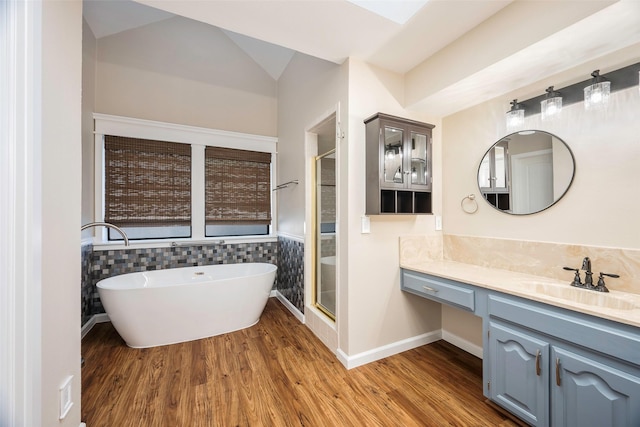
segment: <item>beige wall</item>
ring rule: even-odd
[[[348,318],[348,324],[340,328],[340,348],[350,356],[428,332],[440,329],[440,305],[399,291],[399,236],[409,234],[435,234],[433,215],[401,216],[371,216],[371,234],[362,234],[360,226],[365,210],[365,131],[364,120],[378,111],[435,124],[433,153],[434,157],[434,212],[440,212],[441,177],[440,162],[441,144],[439,119],[404,110],[402,106],[404,86],[402,76],[373,67],[352,58],[349,62],[348,180],[348,189],[343,201],[348,204],[348,216],[342,236],[348,238],[347,257],[340,260],[348,265],[347,287],[341,287],[341,304],[339,318]]]
[[[80,309],[80,219],[81,205],[81,137],[82,1],[44,1],[42,15],[42,51],[41,148],[40,183],[41,193],[35,192],[41,203],[41,228],[40,232],[42,265],[32,267],[41,272],[40,282],[42,307],[40,321],[41,343],[41,426],[78,426],[80,422]],[[65,420],[59,422],[59,388],[69,375],[73,375],[72,392],[73,407]]]
[[[81,219],[83,225],[94,220],[94,138],[93,132],[94,128],[93,115],[95,108],[96,61],[97,63],[96,40],[87,22],[83,18],[82,36],[83,34],[82,47],[82,208]],[[91,234],[91,230],[84,231],[84,237],[89,237]]]
[[[277,82],[218,28],[180,17],[175,17],[166,20],[98,39],[97,48],[96,112],[152,120],[269,136],[277,136]]]
[[[443,136],[444,140],[443,171],[444,191],[443,196],[444,232],[454,234],[624,248],[640,248],[640,204],[634,194],[634,184],[640,181],[640,169],[636,166],[640,160],[640,123],[637,119],[640,103],[637,86],[611,95],[611,105],[605,114],[585,112],[581,102],[564,108],[561,120],[549,124],[541,123],[538,115],[526,118],[525,127],[544,130],[556,134],[568,144],[575,156],[576,168],[573,184],[563,199],[550,209],[532,215],[512,216],[497,211],[481,200],[478,212],[469,216],[460,209],[460,200],[469,193],[479,194],[476,182],[478,164],[487,148],[505,134],[504,125],[504,113],[508,108],[508,97],[489,102],[443,119]]]
[[[436,119],[410,113],[401,107],[403,85],[401,76],[372,68],[360,61],[351,60],[340,66],[303,55],[296,54],[279,82],[279,105],[278,182],[284,182],[293,179],[300,179],[300,185],[278,192],[278,226],[280,232],[295,236],[304,236],[305,204],[305,163],[311,160],[305,157],[305,131],[317,124],[340,102],[341,114],[339,118],[345,137],[338,143],[338,180],[339,290],[337,314],[337,324],[340,350],[351,356],[435,330],[440,328],[440,305],[400,292],[398,241],[399,235],[433,233],[433,216],[387,217],[371,217],[371,234],[360,234],[360,223],[364,210],[364,176],[365,139],[364,119],[379,111],[438,124]],[[434,153],[436,192],[440,192],[439,150],[437,141]],[[440,210],[439,196],[435,196],[435,209]],[[435,140],[439,141],[439,130],[435,129]]]
[[[432,107],[424,102],[424,98],[437,93],[451,85],[503,60],[602,9],[612,4],[615,0],[579,2],[555,1],[544,2],[544,8],[536,1],[515,1],[473,29],[408,72],[406,78],[406,105],[428,110]],[[517,82],[532,82],[535,76],[544,70],[528,69]],[[504,82],[497,78],[486,82],[488,90],[498,82],[504,87]]]
[[[637,118],[640,110],[640,94],[637,87],[612,93],[608,110],[603,113],[585,112],[582,103],[564,107],[560,120],[549,123],[542,123],[538,114],[526,118],[524,128],[541,129],[557,135],[567,143],[575,156],[576,168],[573,184],[561,201],[549,209],[533,215],[513,216],[496,211],[478,196],[479,210],[473,215],[465,214],[460,207],[461,199],[472,192],[478,195],[477,180],[478,165],[485,152],[492,144],[505,135],[504,114],[508,109],[510,100],[523,95],[536,96],[551,82],[545,81],[447,117],[443,119],[443,225],[445,234],[557,243],[562,244],[634,249],[640,249],[640,204],[635,196],[635,187],[640,180],[640,122]],[[443,311],[443,329],[457,334],[477,345],[483,344],[479,332],[479,319],[464,315],[453,309]],[[559,81],[577,82],[584,79],[592,68],[614,69],[619,66],[640,61],[638,57],[621,61],[620,58],[630,58],[628,50],[556,76]],[[618,266],[597,265],[598,271],[616,271]],[[575,257],[589,256],[588,252]]]
[[[301,238],[305,235],[305,191],[308,185],[305,174],[311,158],[305,152],[305,134],[333,111],[338,103],[346,104],[346,79],[343,68],[338,65],[302,54],[296,53],[278,82],[278,158],[277,183],[298,180],[299,184],[277,192],[278,202],[278,231]]]

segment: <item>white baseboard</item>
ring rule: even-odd
[[[483,358],[483,348],[445,330],[442,330],[442,339],[459,348],[481,359]]]
[[[283,296],[280,292],[276,290],[271,292],[275,292],[275,297],[303,324],[305,323],[305,318],[304,314],[297,309],[292,303]]]
[[[348,355],[339,348],[337,351],[337,356],[339,360],[348,370],[378,360],[427,344],[440,340],[442,337],[441,330],[438,330],[427,333],[389,344],[351,356]]]
[[[97,323],[109,322],[110,320],[106,313],[99,314],[93,315],[81,329],[81,338],[82,340]]]

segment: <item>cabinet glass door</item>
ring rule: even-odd
[[[392,184],[404,184],[403,156],[403,145],[404,133],[402,129],[385,126],[384,129],[384,182]]]
[[[497,189],[507,189],[507,173],[506,154],[506,150],[504,146],[499,145],[494,148],[495,164],[495,176],[491,179],[495,179],[494,186]]]
[[[428,140],[427,135],[414,132],[411,132],[411,165],[410,163],[411,181],[411,185],[425,185],[429,184],[430,177],[428,167],[427,169],[428,161]]]
[[[501,143],[494,146],[484,157],[480,164],[478,176],[478,184],[481,190],[504,191],[508,191],[509,163],[508,151],[505,143]]]

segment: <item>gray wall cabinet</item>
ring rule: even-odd
[[[366,132],[366,215],[393,214],[432,214],[432,200],[431,196],[432,180],[432,130],[435,125],[378,113],[365,120]]]

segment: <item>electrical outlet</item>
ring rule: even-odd
[[[69,376],[62,385],[59,390],[60,396],[60,414],[59,419],[61,420],[65,418],[73,405],[72,396],[72,390],[71,388],[73,376]]]
[[[442,217],[438,215],[436,215],[435,218],[435,230],[440,231],[438,230],[442,230]]]

